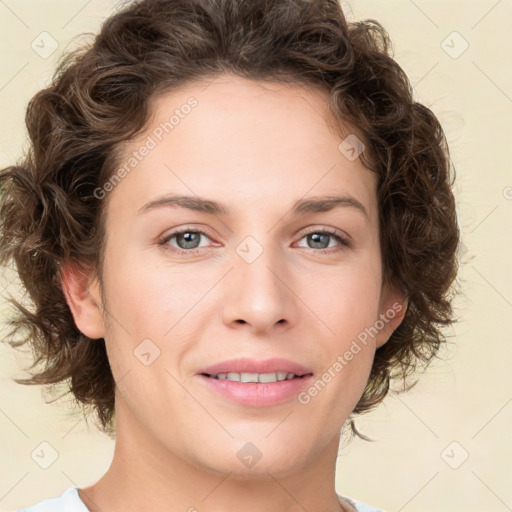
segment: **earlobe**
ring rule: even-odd
[[[406,313],[408,305],[408,296],[397,286],[386,286],[382,294],[379,320],[377,320],[378,324],[381,328],[375,338],[376,349],[382,346],[388,341],[392,334],[401,323]]]
[[[77,327],[82,333],[90,338],[95,339],[104,337],[104,328],[102,312],[102,307],[98,281],[94,274],[93,269],[87,269],[73,262],[69,262],[64,265],[61,270],[61,287]]]

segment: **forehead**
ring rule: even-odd
[[[124,146],[117,166],[129,170],[116,186],[111,199],[114,204],[121,198],[135,209],[167,192],[199,196],[229,203],[232,213],[249,208],[257,209],[264,206],[268,211],[270,198],[275,212],[286,205],[290,206],[302,197],[349,193],[366,206],[371,217],[374,213],[376,175],[362,165],[360,159],[350,160],[340,149],[342,138],[331,129],[328,107],[328,93],[320,88],[309,88],[301,85],[254,81],[222,74],[213,80],[191,83],[177,90],[160,95],[151,102],[151,118],[144,132]],[[349,136],[353,130],[345,126],[344,132]]]

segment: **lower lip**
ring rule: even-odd
[[[212,390],[236,403],[243,405],[257,407],[266,407],[279,404],[287,401],[296,396],[305,388],[310,385],[313,375],[309,375],[298,378],[270,383],[245,383],[233,381],[225,379],[221,380],[208,377],[201,375],[197,376]]]

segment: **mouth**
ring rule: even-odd
[[[283,358],[274,358],[263,360],[245,357],[220,362],[203,368],[197,372],[197,376],[205,387],[216,396],[235,404],[253,407],[267,407],[287,403],[297,398],[298,394],[311,384],[313,377],[312,369],[292,360]]]

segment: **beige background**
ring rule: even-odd
[[[344,7],[354,19],[375,18],[385,25],[394,43],[396,57],[410,77],[418,98],[432,108],[444,124],[457,173],[456,195],[464,245],[459,280],[463,293],[455,303],[459,323],[447,332],[451,344],[443,352],[443,359],[433,365],[410,394],[388,397],[378,410],[358,420],[359,428],[376,440],[375,444],[357,440],[340,451],[337,491],[390,511],[512,511],[512,450],[510,438],[512,419],[512,387],[510,373],[512,350],[512,282],[510,262],[512,257],[512,173],[511,169],[512,73],[510,64],[512,4],[509,0],[440,1],[424,0],[365,1],[354,0]],[[9,379],[21,375],[22,357],[0,346],[0,511],[11,511],[62,492],[71,485],[86,486],[97,480],[108,467],[113,451],[113,442],[87,425],[64,401],[45,405],[39,388],[20,386]],[[29,98],[48,80],[57,59],[78,32],[96,31],[103,18],[111,12],[114,2],[95,0],[0,0],[0,110],[0,167],[10,164],[20,155],[25,140],[24,111]],[[30,456],[41,442],[48,442],[59,454],[49,469],[42,469]],[[30,47],[45,30],[58,42],[58,49],[45,59]],[[1,276],[0,289],[8,287],[13,275],[7,271]],[[5,315],[5,305],[2,299],[0,312]]]

